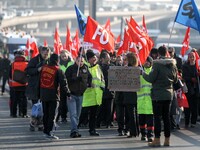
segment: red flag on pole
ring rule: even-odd
[[[28,38],[27,40],[25,53],[25,56],[29,56],[29,53],[31,48],[30,44],[30,40]]]
[[[89,42],[94,44],[98,44],[100,47],[109,51],[113,52],[114,48],[114,39],[112,35],[104,28],[98,24],[99,23],[94,20],[89,16],[88,17],[86,28],[86,31],[84,36],[84,40],[85,42]]]
[[[67,25],[67,29],[66,42],[66,49],[69,51],[71,51],[72,43],[71,34],[69,29]]]
[[[36,42],[35,41],[30,44],[31,48],[31,50],[33,50],[31,58],[32,56],[32,58],[38,55],[39,53],[39,52]]]
[[[44,39],[44,46],[47,47],[48,47],[48,44],[46,39]]]
[[[183,45],[181,50],[181,54],[183,58],[186,52],[189,48],[190,40],[189,41],[190,37],[190,27],[188,27],[186,31],[186,33],[184,39],[182,43]]]
[[[54,47],[55,53],[59,55],[61,50],[63,49],[62,43],[58,32],[58,28],[56,27],[55,31],[54,40]]]
[[[78,34],[78,30],[76,30],[76,33],[73,39],[72,44],[71,53],[73,58],[76,58],[78,56],[78,52],[80,47],[80,42]]]
[[[121,40],[120,46],[117,52],[117,56],[118,56],[127,51],[129,47],[128,45],[130,40],[128,39],[130,38],[128,32],[127,33],[126,29],[124,29],[124,37],[122,42]]]
[[[106,24],[105,23],[105,28],[107,31],[111,31],[110,20],[108,17]]]
[[[122,34],[118,35],[117,39],[115,40],[115,44],[122,42],[121,41],[121,35]]]
[[[128,21],[127,22],[129,30],[128,31],[131,36],[133,43],[134,41],[139,48],[139,50],[138,54],[141,64],[144,64],[146,60],[149,55],[151,48],[147,45],[149,45],[148,40],[146,38],[142,37],[143,36],[136,31],[135,32],[135,27],[134,29]]]

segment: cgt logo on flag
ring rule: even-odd
[[[84,39],[85,42],[89,42],[94,44],[98,44],[98,46],[107,50],[112,51],[114,50],[114,39],[110,33],[108,33],[108,31],[102,27],[94,20],[89,16],[88,19],[87,23],[86,30],[85,34]]]

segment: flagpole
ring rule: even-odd
[[[138,54],[138,50],[139,51],[137,47],[136,46],[137,49],[136,54],[138,58],[139,64],[143,72],[144,72],[144,67],[143,69],[142,64],[140,58]]]
[[[168,42],[168,46],[169,48],[170,39],[171,41],[172,33],[174,28],[175,22],[173,22],[173,24],[172,28],[170,32],[170,36]]]
[[[84,49],[84,45],[81,50],[79,63],[78,65],[77,76],[78,77],[80,70],[80,65],[82,57],[82,53]]]

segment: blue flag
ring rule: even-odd
[[[80,32],[83,36],[85,33],[85,32],[87,21],[87,17],[83,15],[83,14],[75,4],[74,7],[75,5],[76,16],[77,14],[77,19],[79,27]]]
[[[182,0],[179,7],[175,20],[175,22],[179,23],[185,26],[190,27],[200,32],[200,16],[196,5],[194,1],[195,0]]]

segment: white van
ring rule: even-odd
[[[175,49],[175,51],[176,55],[180,57],[180,59],[181,57],[183,61],[186,61],[188,56],[188,54],[192,49],[192,48],[190,45],[189,48],[186,52],[184,56],[185,57],[182,57],[181,52],[181,50],[183,46],[183,44],[171,43],[167,44],[169,43],[157,43],[156,48],[160,48],[158,47],[165,45],[167,47],[174,47]]]

